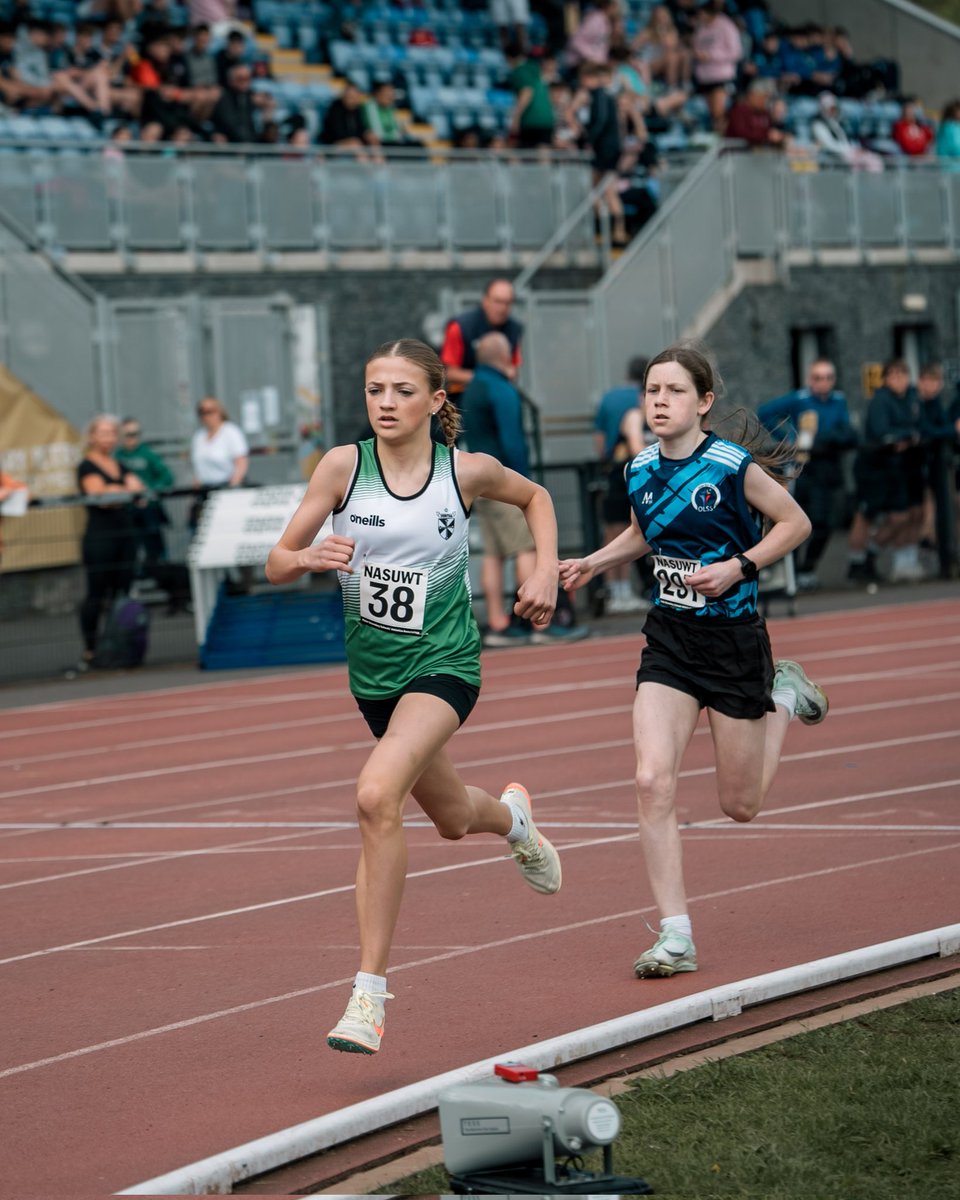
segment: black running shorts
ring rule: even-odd
[[[461,726],[472,711],[479,697],[479,688],[451,675],[429,675],[412,680],[399,694],[385,698],[370,698],[354,697],[361,712],[374,736],[379,739],[385,734],[391,717],[401,697],[410,693],[426,693],[437,697],[449,704],[457,714]]]
[[[654,682],[676,689],[696,699],[700,705],[736,719],[757,720],[776,708],[771,698],[774,667],[765,621],[756,613],[742,618],[688,617],[673,614],[657,605],[650,610],[643,627],[646,641],[637,675],[637,683]]]

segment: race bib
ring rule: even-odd
[[[692,574],[700,569],[701,563],[696,560],[687,560],[656,555],[653,560],[653,573],[659,585],[659,597],[661,602],[675,608],[698,609],[706,606],[706,598],[691,588],[685,581],[684,576]]]
[[[418,636],[422,634],[429,572],[425,570],[376,564],[365,560],[361,566],[360,589],[360,614],[362,623],[393,632]]]

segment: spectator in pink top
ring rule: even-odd
[[[575,73],[585,63],[604,65],[608,64],[611,41],[616,23],[620,20],[617,0],[597,0],[585,14],[569,41],[566,50],[566,65]]]
[[[236,17],[236,0],[188,0],[189,24],[194,26],[202,24],[209,25],[216,35],[223,31],[216,26],[223,26],[234,21]]]
[[[708,0],[698,11],[691,43],[693,62],[693,74],[696,90],[706,97],[713,130],[722,134],[725,128],[728,93],[737,76],[738,65],[743,55],[743,43],[737,26],[724,12],[724,0]]]

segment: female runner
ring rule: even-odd
[[[539,893],[556,893],[562,881],[558,854],[533,823],[529,794],[520,784],[510,783],[499,799],[460,780],[445,746],[473,708],[479,695],[481,637],[472,611],[468,579],[468,518],[473,501],[482,496],[520,507],[535,541],[536,566],[519,590],[516,613],[546,627],[555,609],[558,579],[556,518],[546,490],[487,455],[454,450],[460,415],[445,395],[443,365],[429,346],[411,339],[381,345],[366,363],[366,407],[374,438],[332,448],[317,465],[302,503],[267,560],[266,574],[271,583],[286,584],[309,572],[337,570],[342,588],[350,689],[377,742],[357,781],[357,808],[362,844],[355,891],[360,937],[360,967],[346,1012],[326,1040],[333,1049],[372,1055],[379,1049],[384,1027],[388,959],[408,866],[402,812],[410,793],[443,838],[454,839],[486,832],[506,837],[526,882]],[[431,441],[431,419],[438,416],[448,445]],[[333,533],[313,544],[324,522],[332,514]]]
[[[675,802],[682,756],[694,732],[701,708],[706,708],[715,752],[720,809],[734,820],[748,822],[756,816],[774,778],[789,723],[795,714],[804,724],[818,724],[827,715],[828,698],[794,661],[773,662],[765,623],[757,612],[757,571],[781,558],[807,538],[811,523],[786,489],[757,464],[766,459],[703,428],[715,398],[714,373],[708,358],[696,349],[675,345],[651,360],[643,382],[646,423],[659,440],[630,461],[625,474],[632,508],[631,526],[602,550],[560,563],[561,583],[568,590],[578,589],[599,573],[652,552],[657,595],[644,627],[646,642],[639,667],[633,717],[640,833],[651,888],[661,916],[658,940],[633,965],[639,979],[698,969],[685,891]]]

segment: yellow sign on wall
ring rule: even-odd
[[[864,396],[869,400],[882,383],[883,363],[862,363],[861,370],[861,383]]]

